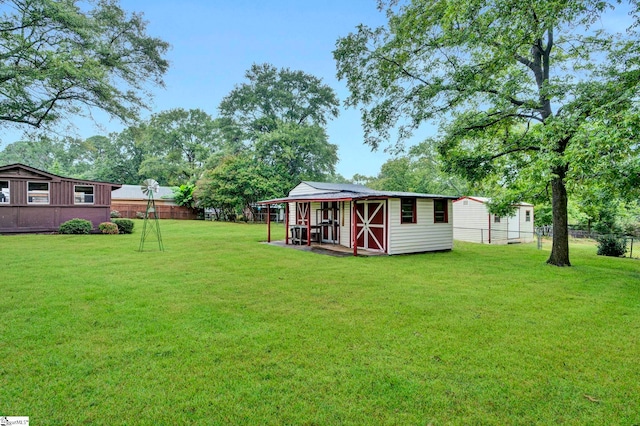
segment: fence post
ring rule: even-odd
[[[540,229],[538,229],[536,233],[537,237],[537,246],[540,251],[542,248],[541,233],[542,233]]]
[[[630,250],[630,258],[633,258],[633,246],[634,238],[632,235],[631,239]]]
[[[482,228],[480,229],[481,235],[481,244],[485,243],[484,242],[483,234],[483,230]]]

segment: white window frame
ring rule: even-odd
[[[95,186],[93,185],[74,185],[74,205],[93,205],[95,201]],[[92,200],[91,202],[81,201],[77,201],[77,187],[82,187],[89,188],[93,189],[90,195],[92,196]],[[80,192],[80,194],[84,194],[86,196],[87,194],[83,192]]]
[[[27,203],[29,204],[42,205],[46,205],[50,204],[50,183],[48,182],[27,182]],[[31,193],[37,192],[41,192],[44,190],[30,190],[29,188],[31,184],[46,184],[47,186],[46,194],[47,200],[46,202],[37,202],[30,201]]]
[[[0,180],[0,182],[6,182],[7,184],[6,192],[2,192],[5,194],[5,199],[3,202],[1,198],[0,199],[0,204],[10,204],[10,187],[11,185],[9,180]],[[2,188],[0,188],[0,191],[2,191]]]

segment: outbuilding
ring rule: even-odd
[[[0,167],[0,233],[56,232],[61,224],[73,218],[79,218],[91,221],[96,230],[99,224],[110,220],[111,191],[121,186],[117,184],[63,177],[17,163]]]
[[[392,255],[410,253],[452,250],[453,244],[452,201],[457,198],[452,196],[403,192],[379,191],[368,188],[362,185],[303,181],[290,191],[287,197],[263,201],[259,203],[268,206],[284,203],[286,212],[285,217],[285,244],[310,244],[334,245],[352,249],[355,256],[359,249]],[[269,225],[268,241],[271,240]]]
[[[119,216],[125,218],[140,218],[144,217],[148,201],[148,196],[143,193],[141,185],[123,185],[112,192],[112,201],[111,208],[118,212]],[[163,186],[159,186],[158,191],[154,196],[155,207],[158,219],[179,219],[190,220],[197,219],[197,213],[192,209],[185,206],[178,206],[174,199],[175,195],[172,187]]]
[[[455,240],[489,244],[527,243],[534,241],[534,205],[527,203],[520,203],[513,206],[515,209],[514,214],[508,217],[501,217],[490,213],[487,205],[490,201],[490,198],[466,196],[453,201],[453,236]]]

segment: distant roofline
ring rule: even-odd
[[[29,166],[22,163],[12,163],[0,167],[0,171],[6,170],[17,167],[22,168],[36,174],[38,174],[49,177],[53,179],[61,179],[69,181],[73,181],[86,183],[110,185],[114,188],[119,188],[123,186],[117,183],[102,181],[90,180],[58,175],[56,174]]]

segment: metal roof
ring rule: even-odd
[[[344,191],[327,193],[307,194],[268,200],[260,201],[259,204],[269,204],[286,202],[305,201],[342,201],[353,200],[374,199],[397,198],[411,198],[450,199],[454,200],[458,198],[457,196],[430,194],[407,192],[383,191],[379,191],[368,188],[361,185],[357,185],[361,191]]]
[[[112,199],[145,200],[149,198],[142,192],[141,185],[122,185],[122,187],[116,190],[112,190]],[[172,187],[160,186],[158,193],[154,194],[154,199],[174,199],[173,189]]]
[[[457,201],[459,200],[468,199],[476,201],[483,203],[489,203],[491,202],[491,198],[486,197],[472,196],[463,196],[465,197],[460,197]],[[534,205],[526,202],[521,202],[513,204],[513,206],[534,207]]]
[[[319,182],[306,181],[302,181],[301,183],[306,184],[316,189],[322,190],[335,191],[349,191],[354,192],[373,191],[373,190],[363,185],[357,184],[333,183]]]

